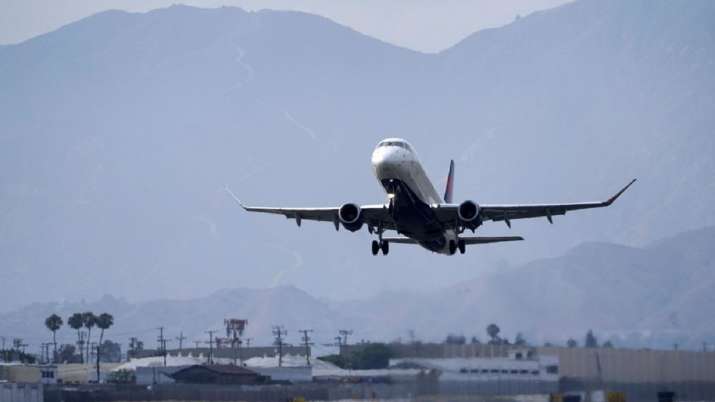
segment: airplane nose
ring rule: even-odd
[[[371,161],[376,174],[381,178],[391,177],[395,175],[395,171],[399,164],[397,152],[389,147],[382,147],[375,150],[372,155]]]
[[[391,163],[395,158],[395,151],[387,147],[380,147],[375,150],[372,155],[371,161],[373,166],[377,168],[377,167],[391,164]]]

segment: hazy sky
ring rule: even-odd
[[[253,10],[266,8],[275,9],[294,9],[322,15],[369,35],[391,43],[427,52],[439,51],[452,45],[471,33],[481,29],[503,25],[514,19],[517,14],[524,15],[539,10],[553,7],[568,2],[564,0],[182,0],[0,0],[0,44],[16,43],[57,28],[68,23],[107,9],[121,9],[129,11],[145,11],[178,3],[207,7],[216,7],[224,5],[238,6]]]

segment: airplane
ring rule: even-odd
[[[458,204],[453,202],[454,176],[454,160],[451,161],[444,195],[440,197],[421,165],[413,148],[406,140],[398,138],[387,138],[378,143],[372,154],[371,161],[375,176],[387,194],[387,203],[373,205],[358,205],[354,203],[346,203],[336,207],[318,208],[292,208],[247,206],[226,186],[227,193],[246,211],[285,215],[289,219],[294,219],[299,227],[303,220],[332,222],[337,231],[342,226],[353,233],[366,226],[370,234],[376,234],[378,238],[371,243],[372,254],[388,255],[390,244],[417,244],[432,252],[449,255],[464,254],[467,245],[524,240],[521,236],[484,237],[480,236],[463,236],[465,229],[474,232],[486,221],[503,221],[511,229],[511,220],[527,218],[546,217],[549,223],[553,224],[553,216],[565,214],[569,211],[609,206],[637,180],[635,178],[614,195],[605,201],[595,202],[542,204],[480,204],[471,200],[466,200]],[[398,236],[382,236],[386,230],[396,231]]]

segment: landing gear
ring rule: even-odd
[[[383,255],[387,255],[389,252],[389,242],[383,240],[381,243],[380,247]]]
[[[457,245],[460,252],[460,254],[464,254],[466,250],[466,245],[464,240],[463,239],[459,239]]]
[[[454,240],[450,240],[448,245],[449,249],[449,254],[451,255],[455,254],[455,253],[457,249],[457,244]]]
[[[373,240],[371,246],[371,250],[373,255],[377,255],[381,250],[383,255],[387,255],[389,252],[389,242],[383,240],[378,242],[377,240]]]

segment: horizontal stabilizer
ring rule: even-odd
[[[467,245],[474,244],[482,244],[500,242],[513,241],[517,241],[524,240],[524,238],[520,236],[503,236],[501,237],[460,237],[460,239],[463,239]],[[404,237],[383,237],[383,241],[384,240],[390,243],[405,244],[419,244],[416,240],[410,238]]]
[[[415,240],[410,238],[404,237],[383,237],[383,240],[389,242],[389,243],[406,244],[417,244],[419,243]]]
[[[467,245],[474,244],[482,244],[499,242],[514,241],[520,241],[525,239],[520,236],[503,236],[501,237],[461,237]]]

